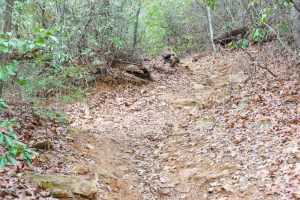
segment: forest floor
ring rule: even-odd
[[[300,193],[300,116],[300,90],[299,67],[294,67],[292,58],[277,50],[275,44],[268,44],[262,47],[251,47],[246,50],[254,56],[261,55],[255,63],[242,51],[222,51],[218,53],[206,55],[196,62],[192,62],[192,57],[182,60],[180,65],[175,69],[167,69],[170,73],[155,72],[153,76],[155,81],[147,85],[110,87],[100,84],[90,92],[84,102],[66,106],[65,111],[70,116],[71,126],[68,135],[56,144],[59,148],[43,153],[33,164],[31,171],[44,174],[63,174],[69,177],[80,177],[91,181],[78,187],[92,186],[84,191],[66,188],[72,192],[95,199],[145,200],[164,199],[187,199],[191,200],[212,199],[300,199]],[[46,198],[48,194],[39,192],[23,192],[24,199]],[[267,71],[257,66],[266,66],[279,77],[275,78]],[[73,194],[68,194],[75,199],[81,199]]]

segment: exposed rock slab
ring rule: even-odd
[[[96,181],[88,180],[85,179],[80,177],[74,176],[51,175],[45,175],[31,172],[24,175],[23,178],[31,183],[36,185],[41,188],[49,190],[52,192],[52,195],[58,198],[68,198],[72,197],[73,194],[81,195],[81,196],[89,198],[93,198],[97,192],[97,188]]]

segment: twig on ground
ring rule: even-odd
[[[293,50],[289,48],[280,38],[277,33],[272,27],[265,23],[264,25],[268,27],[276,36],[278,40],[285,49],[286,49],[293,55],[297,58],[299,58],[299,57],[296,53],[292,51]]]
[[[257,63],[257,66],[262,69],[267,70],[273,77],[277,78],[277,75],[272,72],[268,67],[264,66],[260,65],[262,64]],[[249,56],[252,61],[255,61],[256,60],[249,52],[242,48],[243,51]]]

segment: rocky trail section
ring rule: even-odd
[[[73,188],[69,188],[66,197],[77,195],[85,198],[134,200],[145,199],[149,200],[166,199],[293,199],[300,198],[299,128],[300,98],[299,68],[293,67],[291,58],[272,50],[274,45],[268,44],[261,50],[265,56],[258,61],[269,66],[279,76],[277,81],[265,71],[261,70],[254,71],[255,66],[243,52],[231,52],[223,51],[214,55],[207,55],[196,61],[191,58],[183,60],[173,76],[158,72],[154,76],[155,82],[142,86],[123,86],[113,88],[105,87],[106,91],[94,89],[84,102],[68,106],[65,110],[71,118],[72,127],[62,149],[58,154],[54,151],[46,153],[50,165],[62,165],[59,169],[47,168],[46,173],[58,173],[91,181],[91,194],[82,194]],[[259,50],[252,46],[249,51],[254,54]],[[40,167],[36,166],[33,171],[39,172]],[[93,182],[97,188],[95,193]],[[55,154],[59,158],[53,158]]]

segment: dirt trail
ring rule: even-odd
[[[164,199],[274,199],[275,195],[266,193],[269,189],[264,182],[268,180],[269,163],[265,156],[272,156],[282,150],[280,146],[274,149],[267,148],[268,144],[261,135],[261,143],[257,144],[251,139],[252,135],[232,136],[222,118],[216,118],[215,113],[223,110],[213,110],[212,102],[207,99],[215,99],[223,108],[234,107],[239,113],[247,110],[246,104],[240,103],[236,106],[232,105],[234,95],[240,92],[239,87],[249,80],[237,63],[241,64],[235,56],[219,63],[212,64],[213,56],[208,56],[195,63],[190,59],[184,60],[174,76],[155,74],[156,82],[141,87],[115,88],[111,90],[101,91],[89,96],[85,102],[73,105],[68,108],[68,113],[71,117],[73,126],[86,131],[76,137],[73,147],[82,157],[82,162],[88,163],[95,178],[98,182],[99,192],[97,199],[120,199],[124,200],[145,199],[149,200]],[[267,126],[257,128],[268,130]],[[244,98],[238,102],[247,102]]]

